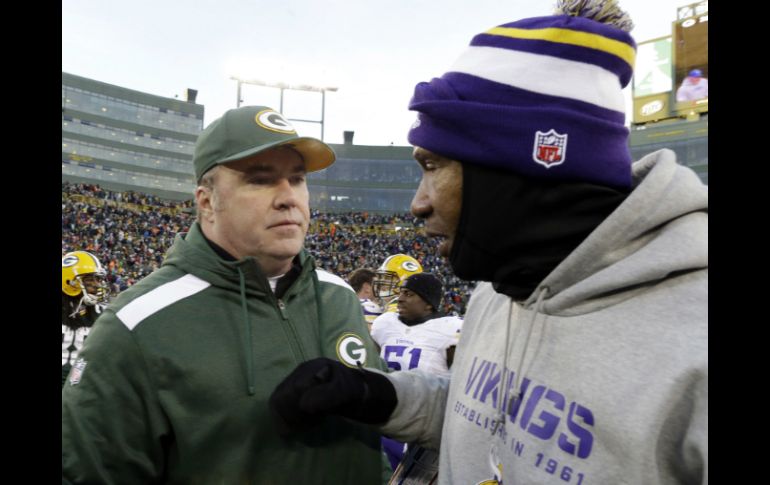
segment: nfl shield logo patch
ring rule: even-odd
[[[567,134],[560,135],[552,129],[546,133],[538,131],[536,133],[533,150],[533,160],[547,168],[562,164],[565,160],[568,136]]]
[[[76,361],[71,370],[69,380],[71,385],[73,386],[79,383],[82,377],[85,368],[86,368],[87,363],[82,357]]]

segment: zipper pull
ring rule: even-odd
[[[285,309],[286,307],[284,301],[281,299],[277,299],[277,303],[281,314],[284,320],[288,320],[288,318],[286,314],[285,313]]]

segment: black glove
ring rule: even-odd
[[[385,423],[397,404],[396,390],[387,377],[361,368],[350,368],[339,362],[328,358],[317,358],[301,364],[275,388],[269,400],[269,406],[277,422],[279,430],[284,435],[294,431],[310,428],[319,422],[327,415],[337,415],[368,424]]]

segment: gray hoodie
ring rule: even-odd
[[[398,405],[383,431],[395,438],[440,449],[439,484],[649,484],[708,483],[708,359],[707,354],[708,190],[691,170],[677,165],[674,152],[663,150],[647,156],[634,165],[635,188],[625,201],[546,277],[527,301],[520,305],[481,282],[471,297],[450,380],[413,372],[388,374],[397,389]]]

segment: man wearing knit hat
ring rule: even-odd
[[[440,311],[440,306],[442,298],[442,283],[436,276],[430,273],[419,273],[410,276],[403,281],[400,286],[400,290],[396,300],[397,308],[400,318],[406,325],[413,326],[419,324],[425,321],[432,315],[437,315]]]
[[[384,434],[440,450],[438,483],[528,483],[708,483],[708,360],[707,355],[708,191],[693,171],[677,164],[674,152],[662,149],[631,165],[621,91],[631,78],[635,51],[629,19],[612,0],[559,1],[560,14],[503,24],[478,35],[446,74],[417,86],[409,107],[419,114],[408,136],[424,174],[412,204],[412,212],[425,220],[428,235],[444,238],[440,248],[459,278],[482,281],[472,294],[450,379],[413,372],[383,374],[369,370],[317,383],[301,382],[296,391],[307,414],[345,413],[355,404],[371,409],[367,421],[380,424]],[[316,398],[319,389],[334,393],[334,401]],[[334,366],[325,360],[304,364],[315,369]]]
[[[320,140],[298,136],[291,124],[279,113],[265,106],[248,106],[228,111],[208,126],[197,139],[193,162],[198,186],[194,192],[199,216],[188,232],[178,235],[161,268],[123,293],[102,313],[79,356],[82,364],[77,380],[65,386],[62,397],[62,472],[64,480],[85,483],[380,483],[386,468],[376,430],[333,416],[317,419],[314,429],[289,435],[271,418],[267,404],[270,393],[297,363],[325,355],[353,369],[357,364],[385,368],[371,339],[354,291],[341,278],[315,268],[314,259],[302,248],[309,221],[309,197],[305,174],[330,166],[336,158],[332,149]]]
[[[443,316],[440,310],[442,295],[442,282],[432,273],[418,273],[407,277],[400,285],[397,300],[397,312],[385,312],[374,320],[371,331],[373,339],[381,349],[381,357],[386,361],[389,368],[396,370],[409,370],[414,369],[449,378],[456,347],[462,326],[462,318],[455,316]],[[403,457],[403,442],[384,438],[383,445],[394,470]]]

